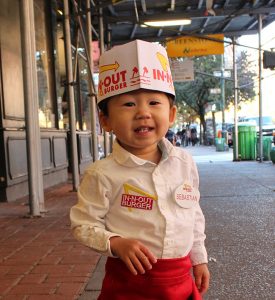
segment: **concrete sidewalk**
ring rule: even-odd
[[[206,220],[206,230],[207,238],[206,242],[209,258],[209,267],[211,274],[211,281],[210,288],[203,300],[274,300],[274,275],[272,271],[274,264],[273,246],[275,183],[275,166],[270,161],[261,163],[254,161],[233,162],[232,148],[225,152],[217,152],[214,147],[195,146],[184,148],[193,155],[197,163],[200,175],[201,206],[204,212]],[[101,257],[95,269],[93,274],[79,300],[96,300],[99,294],[104,273],[105,258]]]

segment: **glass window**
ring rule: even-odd
[[[89,71],[87,63],[82,57],[79,57],[79,87],[80,91],[79,95],[80,97],[79,101],[80,111],[82,122],[82,130],[91,130],[91,120],[90,99],[89,95],[88,78],[88,73]]]
[[[71,49],[72,53],[72,67],[75,84],[74,85],[75,114],[76,122],[76,130],[91,130],[91,112],[88,81],[89,79],[89,71],[86,59],[86,54],[80,31],[77,34],[78,26],[72,13],[72,18],[70,19],[71,29],[71,39],[72,45]],[[58,128],[62,128],[69,129],[69,105],[68,92],[66,86],[67,81],[64,38],[63,11],[63,1],[57,0],[52,0],[52,14],[53,18],[52,22],[53,32],[53,44],[55,64],[56,67],[55,72],[57,107]],[[83,26],[84,33],[86,29],[85,26]],[[98,60],[98,52],[95,60]],[[86,24],[84,20],[82,24]],[[77,60],[76,57],[76,52],[77,54]]]
[[[63,9],[63,1],[57,0],[58,1],[52,0],[52,13],[53,43],[53,51],[55,64],[55,81],[57,104],[57,111],[58,127],[59,129],[68,128],[68,108],[66,96],[65,91],[66,73],[65,50],[64,42]]]
[[[1,71],[3,87],[3,112],[5,120],[5,126],[13,126],[15,125],[7,122],[17,120],[24,121],[24,97],[23,84],[22,61],[21,45],[20,24],[19,2],[14,0],[9,1],[1,1],[0,18],[0,37]]]
[[[74,76],[74,80],[76,83],[74,86],[75,108],[76,118],[76,129],[85,131],[87,130],[91,130],[91,115],[90,102],[88,81],[89,75],[89,71],[86,56],[85,50],[83,45],[81,36],[80,35],[77,51],[75,45],[72,46],[73,68],[74,72],[75,72]],[[72,35],[72,41],[74,41],[76,34],[76,29]],[[77,67],[74,66],[77,62]],[[77,55],[77,61],[76,58],[76,53]]]
[[[52,47],[51,42],[50,13],[49,7],[49,3],[46,4],[47,1],[41,0],[35,0],[34,3],[35,30],[36,44],[36,51],[37,73],[38,85],[39,107],[39,119],[40,127],[50,128],[54,128],[56,126],[55,121],[55,108],[54,104],[55,102],[53,74]]]

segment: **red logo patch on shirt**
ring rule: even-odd
[[[122,194],[121,202],[121,206],[122,206],[130,208],[134,208],[146,210],[152,210],[153,204],[153,199],[149,197],[145,196],[135,195],[126,194]]]

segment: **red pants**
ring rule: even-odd
[[[106,272],[102,287],[102,290],[98,300],[192,300],[200,300],[202,299],[190,273],[191,265],[189,257],[188,255],[187,257],[174,259],[159,259],[157,263],[153,264],[153,268],[142,275],[132,275],[125,265],[120,259],[114,258],[108,258],[106,265]]]

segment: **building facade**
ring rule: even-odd
[[[42,169],[43,175],[43,189],[67,181],[71,168],[71,136],[75,134],[77,143],[77,173],[82,173],[87,164],[94,160],[93,151],[92,126],[95,116],[91,110],[91,104],[92,98],[89,91],[89,70],[83,42],[79,36],[79,26],[73,17],[70,21],[71,47],[72,59],[71,63],[73,70],[73,82],[68,83],[66,60],[66,51],[64,35],[64,16],[63,1],[55,0],[33,0],[33,5],[35,36],[35,60],[37,87],[37,102],[38,109],[37,113],[40,131]],[[26,101],[30,101],[24,92],[24,56],[22,52],[22,41],[24,37],[22,29],[22,0],[0,0],[1,7],[0,12],[0,201],[12,201],[29,194],[28,179],[28,167],[33,157],[28,157],[26,134]],[[70,109],[68,87],[73,84],[75,132],[70,131]],[[69,8],[72,14],[72,9],[71,2]]]

